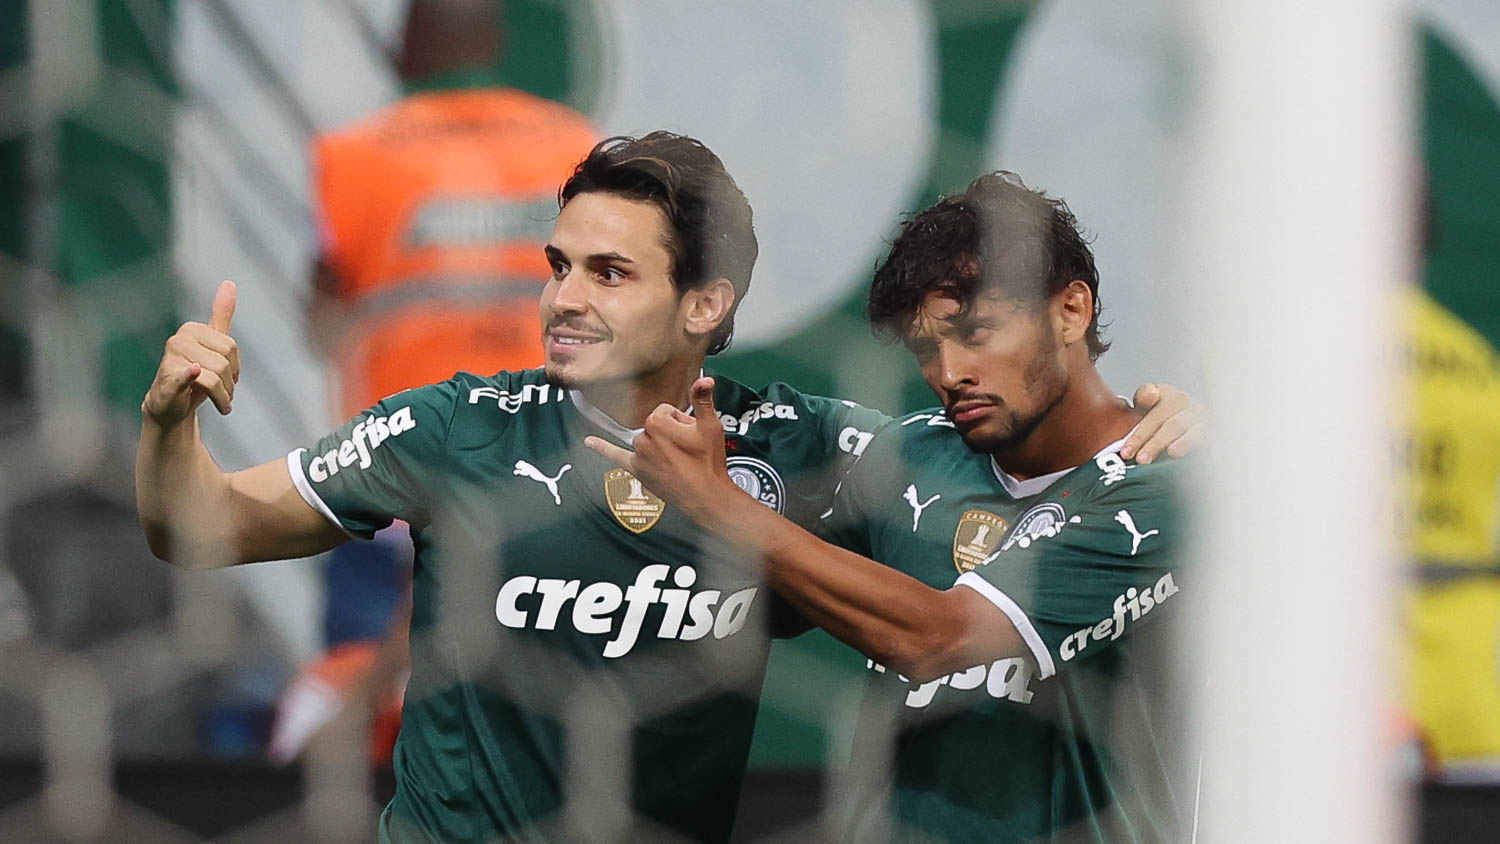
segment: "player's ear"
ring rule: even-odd
[[[1065,345],[1071,345],[1085,339],[1093,317],[1093,295],[1087,284],[1079,280],[1074,280],[1055,295],[1052,309],[1058,336]]]
[[[724,278],[718,278],[706,285],[688,291],[683,298],[683,303],[686,331],[695,336],[706,336],[712,334],[729,316],[733,309],[736,296],[732,283]]]

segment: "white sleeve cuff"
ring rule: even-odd
[[[324,516],[328,521],[353,538],[358,538],[345,527],[316,492],[307,478],[301,464],[300,456],[307,451],[303,448],[298,448],[289,453],[286,458],[288,470],[295,488],[304,501]]]
[[[958,577],[955,583],[972,589],[991,602],[1007,616],[1030,649],[1039,669],[1040,679],[1048,679],[1056,673],[1055,663],[1045,643],[1024,610],[1010,597],[975,572],[969,571]]]

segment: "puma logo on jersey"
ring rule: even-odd
[[[904,493],[905,500],[913,508],[913,533],[918,530],[920,519],[924,510],[933,503],[941,498],[941,494],[935,494],[925,501],[918,502],[918,494],[915,484],[909,484]]]
[[[571,464],[564,464],[555,476],[549,477],[531,463],[519,459],[514,466],[513,475],[525,477],[543,484],[547,487],[556,505],[561,505],[561,499],[558,487],[558,483],[563,475],[572,468]]]
[[[1139,532],[1131,516],[1127,511],[1122,509],[1115,514],[1114,520],[1119,523],[1131,534],[1132,540],[1131,556],[1136,555],[1142,541],[1151,536],[1160,534],[1159,530],[1153,529],[1143,533]]]

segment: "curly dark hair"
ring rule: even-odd
[[[1095,312],[1085,335],[1091,359],[1096,359],[1110,347],[1100,336],[1099,278],[1091,251],[1066,203],[1027,187],[1014,173],[999,171],[976,178],[963,193],[946,197],[904,221],[887,257],[877,266],[868,299],[867,315],[876,333],[888,339],[903,337],[910,328],[927,296],[935,291],[956,300],[965,314],[981,292],[998,289],[1020,301],[1039,302],[1066,288],[1073,280],[1085,282],[1093,295]]]
[[[717,354],[730,346],[735,311],[747,293],[758,248],[749,203],[716,154],[695,138],[658,130],[639,138],[624,136],[609,137],[595,146],[559,190],[559,208],[582,193],[607,193],[655,204],[668,220],[667,247],[672,259],[672,279],[680,294],[723,277],[731,282],[736,294],[730,313],[711,338],[708,354]]]

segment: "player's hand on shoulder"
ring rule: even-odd
[[[1164,453],[1171,457],[1181,457],[1198,449],[1204,442],[1206,425],[1202,406],[1185,391],[1167,384],[1146,384],[1136,390],[1133,401],[1135,406],[1148,411],[1128,438],[1120,453],[1123,459],[1135,458],[1140,464],[1148,464]]]
[[[237,345],[229,333],[238,297],[234,283],[226,280],[219,287],[212,304],[208,323],[186,322],[167,340],[158,370],[142,404],[142,414],[162,427],[172,427],[186,420],[205,399],[210,400],[222,415],[230,412],[235,388],[240,374],[240,363]]]

